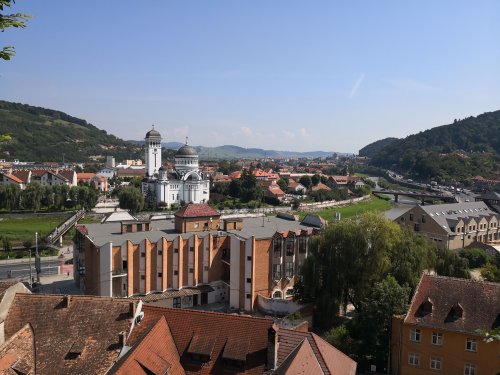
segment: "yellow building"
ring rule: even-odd
[[[428,374],[471,375],[500,375],[500,341],[486,343],[476,331],[491,329],[500,326],[500,284],[423,274],[406,315],[393,317],[392,324],[391,357],[391,375],[424,375]]]

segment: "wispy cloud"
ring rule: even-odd
[[[174,135],[173,139],[177,139],[181,137],[185,137],[188,136],[189,131],[189,127],[187,126],[183,126],[185,127],[178,127],[173,129],[173,133]]]
[[[253,137],[254,133],[253,135],[253,130],[246,126],[240,126],[240,130],[243,135],[247,137]]]
[[[355,96],[365,77],[365,73],[362,73],[352,87],[348,97],[351,99]]]

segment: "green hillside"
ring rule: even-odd
[[[465,181],[477,175],[492,177],[499,173],[500,151],[500,111],[495,111],[457,121],[452,124],[441,126],[391,142],[373,155],[372,164],[378,167],[396,170],[419,179],[437,178],[443,180],[454,180]]]
[[[368,145],[359,150],[359,156],[368,157],[372,157],[378,152],[388,145],[397,140],[398,140],[398,138],[390,137],[389,138],[385,138],[381,140],[379,140]]]
[[[124,141],[99,129],[83,120],[71,116],[59,111],[4,101],[0,101],[0,135],[10,135],[11,139],[1,144],[0,149],[0,158],[8,160],[18,159],[25,161],[62,161],[64,156],[65,161],[82,162],[88,161],[91,156],[99,156],[113,155],[119,160],[125,158],[135,158],[142,154],[140,147]]]

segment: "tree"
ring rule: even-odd
[[[36,211],[40,210],[42,197],[42,192],[43,190],[40,184],[36,182],[32,182],[34,183],[29,183],[26,187],[24,191],[22,191],[23,203],[24,208],[31,210]]]
[[[438,275],[469,279],[470,279],[470,275],[468,265],[468,261],[465,259],[460,257],[457,252],[447,249],[437,249],[436,253],[437,257],[436,263],[435,270]]]
[[[12,27],[15,28],[22,28],[26,27],[25,21],[32,17],[27,14],[16,13],[14,14],[3,14],[5,8],[9,8],[14,1],[15,0],[0,0],[0,19],[0,31],[3,32],[8,28]],[[15,55],[15,50],[13,46],[4,46],[0,52],[0,59],[9,60]]]
[[[485,267],[481,270],[481,276],[486,280],[492,282],[500,282],[500,268],[495,265],[491,263],[487,263]]]
[[[319,174],[316,174],[311,177],[311,181],[313,186],[317,186],[321,181],[321,178]]]
[[[463,249],[459,252],[460,257],[467,259],[470,268],[480,268],[493,259],[492,255],[487,254],[484,249],[476,248],[466,248],[468,249]]]
[[[358,355],[368,360],[374,360],[386,363],[388,356],[388,351],[390,339],[390,333],[391,319],[393,315],[406,313],[410,296],[410,287],[406,285],[400,286],[393,276],[389,275],[385,279],[375,284],[369,295],[362,301],[362,313],[357,315],[354,323],[356,332],[356,336],[359,340]]]
[[[277,183],[282,191],[285,193],[288,187],[288,183],[287,179],[283,178],[280,178]]]
[[[312,186],[312,182],[311,177],[307,176],[302,176],[299,180],[299,181],[308,191],[311,186]]]
[[[128,188],[121,189],[118,196],[119,200],[119,204],[120,208],[129,210],[132,212],[138,212],[142,210],[144,206],[144,197],[142,193],[139,189],[132,187],[126,187]]]

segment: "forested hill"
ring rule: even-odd
[[[466,180],[476,175],[492,176],[499,172],[498,165],[500,158],[500,110],[483,114],[476,117],[470,117],[457,121],[452,124],[441,126],[391,142],[373,155],[371,164],[379,167],[396,170],[421,179],[434,178]]]
[[[90,156],[102,156],[111,155],[115,156],[117,160],[135,158],[142,154],[140,147],[124,141],[80,119],[59,111],[4,101],[0,101],[0,135],[9,135],[11,139],[0,144],[0,159],[12,160],[17,159],[25,161],[60,161],[64,160],[68,161],[83,162],[88,161]]]
[[[389,138],[385,138],[381,140],[379,140],[368,145],[359,150],[359,156],[368,157],[372,157],[378,152],[386,146],[397,140],[398,140],[398,138],[390,137]]]

